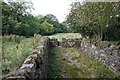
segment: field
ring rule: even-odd
[[[61,41],[62,39],[63,38],[81,38],[83,36],[78,33],[58,33],[56,34],[49,36],[50,38],[54,37],[55,38],[59,38],[57,39]]]
[[[2,73],[3,77],[7,74],[12,71],[20,68],[24,61],[32,50],[34,49],[37,43],[38,42],[37,37],[34,37],[30,38],[25,38],[19,42],[19,43],[14,40],[14,42],[12,41],[4,41],[2,44]]]

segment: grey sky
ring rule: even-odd
[[[68,13],[70,8],[70,4],[72,0],[32,0],[33,4],[33,6],[35,9],[32,13],[35,15],[39,15],[40,14],[44,15],[48,14],[52,14],[56,16],[60,22],[64,21],[65,18]]]

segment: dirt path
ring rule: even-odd
[[[107,68],[102,64],[99,62],[95,60],[94,60],[86,55],[85,53],[80,51],[79,49],[73,48],[67,48],[57,47],[53,47],[55,48],[51,48],[50,52],[49,61],[50,65],[48,66],[50,66],[50,70],[48,74],[48,77],[51,78],[104,78],[102,77],[107,78],[113,78],[117,77],[117,75]]]

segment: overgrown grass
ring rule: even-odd
[[[23,40],[19,42],[21,43],[13,42],[8,41],[10,42],[3,42],[2,45],[2,71],[3,77],[10,72],[19,68],[20,68],[24,61],[32,50],[34,49],[36,45],[39,41],[39,39],[40,41],[40,37],[33,37],[31,38],[26,38]],[[37,38],[38,38],[39,38],[38,40]]]
[[[59,39],[61,42],[62,38],[81,38],[82,36],[78,33],[59,33],[49,36],[50,38],[54,37]]]
[[[116,74],[106,67],[106,66],[99,62],[95,60],[94,60],[90,57],[84,53],[82,52],[78,52],[77,49],[73,49],[69,50],[69,52],[71,55],[72,53],[71,58],[77,58],[72,61],[76,61],[80,66],[79,68],[75,67],[78,69],[76,70],[77,72],[75,73],[78,73],[79,77],[84,78],[114,78],[118,77],[117,74]],[[72,72],[71,73],[76,71],[73,69],[71,69]],[[75,54],[76,56],[76,57],[72,55]],[[76,55],[79,54],[79,57]],[[76,75],[77,78],[77,74]],[[73,70],[75,71],[72,71]],[[74,78],[74,75],[73,76]]]
[[[60,68],[60,64],[59,65],[59,66],[57,66],[57,68],[53,66],[51,67],[55,70],[54,71],[52,74],[52,70],[51,73],[53,76],[54,78],[54,75],[53,74],[55,71],[55,74],[59,73],[60,76],[60,74],[61,73],[61,75],[64,75],[64,73],[62,73],[62,70],[60,70],[61,72],[57,72],[59,71],[58,69],[58,68],[60,69],[62,68],[64,68],[65,72],[66,75],[67,73],[67,78],[119,78],[119,76],[106,67],[106,66],[99,62],[95,60],[94,60],[83,52],[78,51],[78,49],[72,48],[59,48],[55,49],[52,49],[52,52],[57,55],[57,59],[56,56],[52,55],[55,57],[53,58],[52,59],[54,63],[54,65],[56,65],[61,62],[62,61],[64,62],[64,66],[63,66]],[[69,58],[65,57],[64,54],[67,54],[65,53],[69,54]],[[77,66],[73,63],[76,63],[80,66]],[[72,62],[70,60],[71,58]],[[58,62],[57,60],[58,58]]]
[[[61,78],[60,71],[59,73],[60,67],[60,62],[59,58],[58,58],[56,53],[57,53],[58,50],[56,49],[52,50],[50,50],[49,61],[50,65],[49,63],[50,71],[48,73],[48,78]]]
[[[7,42],[3,43],[3,58],[2,59],[3,63],[2,61],[3,66],[2,64],[3,68],[2,70],[3,72],[3,76],[10,72],[11,71],[17,69],[21,66],[25,59],[28,55],[30,51],[32,51],[34,47],[33,43],[33,39],[31,38],[27,39],[26,39],[20,42],[20,44],[9,42]]]

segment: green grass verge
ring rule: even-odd
[[[50,68],[48,74],[48,78],[61,78],[60,71],[59,73],[60,67],[60,63],[59,65],[60,61],[58,57],[57,59],[57,55],[56,52],[57,54],[57,49],[53,49],[55,50],[50,50],[49,61],[49,66]]]

